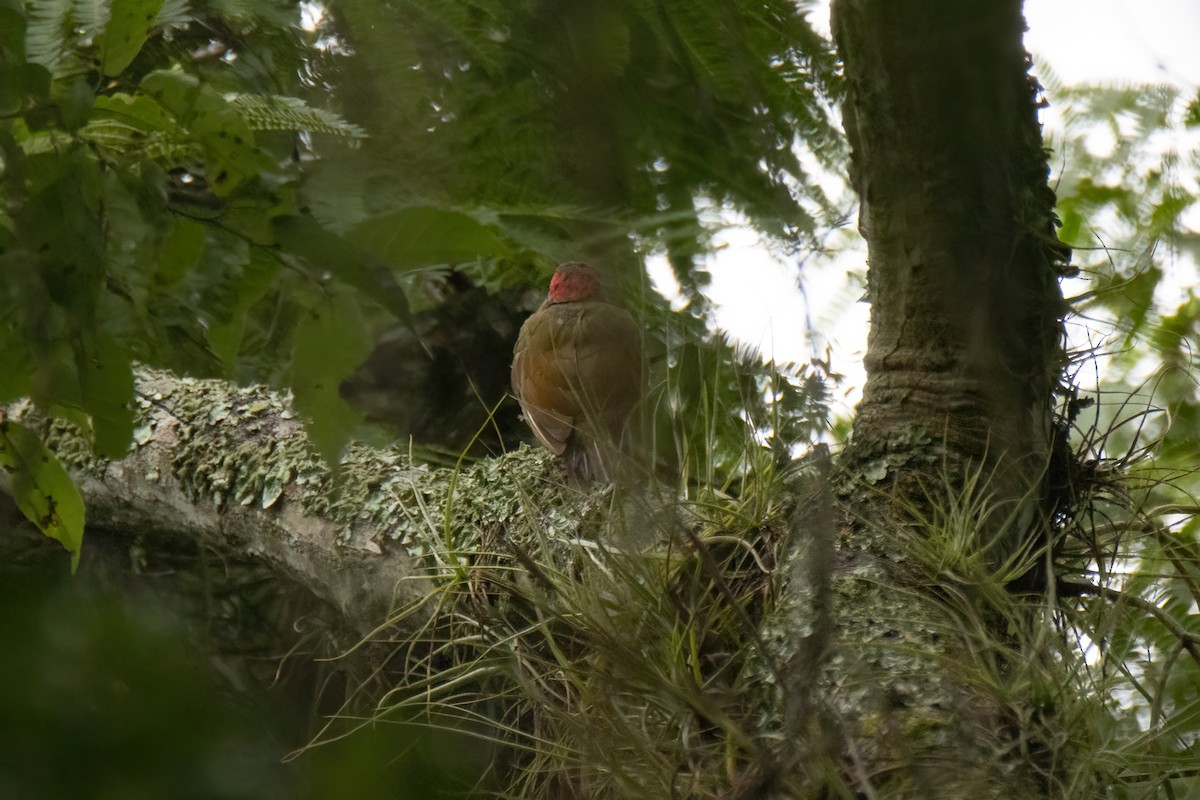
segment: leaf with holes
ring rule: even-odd
[[[7,420],[0,422],[0,465],[10,474],[10,485],[13,496],[22,513],[47,536],[60,542],[71,554],[71,567],[73,574],[78,565],[84,530],[85,514],[83,500],[66,470],[32,430],[13,421]]]
[[[360,416],[340,396],[340,384],[366,356],[370,348],[370,342],[360,308],[354,296],[348,293],[336,293],[324,298],[308,311],[295,334],[291,374],[291,382],[297,409],[305,416],[308,433],[315,447],[328,462],[335,462]]]
[[[76,352],[76,362],[83,406],[91,419],[95,452],[104,458],[119,459],[126,454],[132,440],[133,428],[133,413],[130,407],[134,394],[134,383],[130,352],[111,336],[101,333],[82,335],[80,348]]]
[[[129,66],[143,46],[155,24],[155,20],[162,5],[162,0],[124,0],[113,4],[111,15],[101,40],[101,62],[104,75],[116,76]]]

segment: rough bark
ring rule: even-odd
[[[479,549],[500,531],[519,531],[530,508],[552,510],[566,501],[535,500],[556,488],[548,455],[528,449],[460,471],[413,465],[403,453],[353,446],[334,471],[316,453],[286,398],[261,387],[238,388],[220,381],[192,380],[143,369],[138,376],[139,407],[134,447],[120,462],[97,459],[71,422],[42,418],[28,402],[7,409],[12,418],[34,425],[73,474],[86,503],[89,527],[119,532],[130,540],[181,537],[225,555],[257,558],[332,606],[350,626],[365,635],[386,622],[391,612],[426,597],[438,575],[460,568],[461,554]],[[421,615],[408,615],[406,625],[420,624]]]
[[[1037,113],[1039,100],[1022,42],[1025,27],[1019,0],[888,2],[884,0],[836,0],[831,20],[848,81],[843,123],[852,147],[852,179],[861,200],[859,225],[869,247],[869,295],[873,315],[865,362],[867,380],[855,420],[850,465],[874,482],[902,480],[901,492],[913,494],[918,483],[935,484],[948,457],[952,470],[967,463],[983,464],[1003,502],[1034,495],[1050,456],[1052,395],[1060,373],[1063,303],[1057,276],[1070,252],[1055,238],[1053,196]]]
[[[1055,239],[1052,194],[1037,116],[1038,97],[1022,42],[1024,26],[1019,0],[917,0],[834,0],[831,21],[848,83],[843,119],[852,150],[852,180],[861,198],[859,225],[868,243],[871,326],[866,359],[867,381],[848,447],[833,478],[842,510],[836,551],[825,577],[812,572],[813,532],[800,525],[785,570],[795,604],[783,607],[784,655],[793,665],[813,662],[811,629],[827,617],[834,630],[820,645],[823,673],[809,705],[824,709],[825,737],[847,783],[858,796],[934,798],[1046,796],[1052,780],[1026,745],[1038,735],[1022,728],[1014,711],[1028,702],[1016,669],[978,680],[988,668],[978,653],[1011,645],[1003,629],[989,639],[987,611],[965,613],[972,587],[956,584],[938,571],[937,559],[961,557],[982,568],[983,583],[994,581],[976,555],[989,550],[993,560],[1015,550],[1044,523],[1039,505],[1051,445],[1053,396],[1060,370],[1063,302],[1056,278],[1069,252]],[[1002,512],[959,522],[965,531],[933,531],[939,496],[979,489]],[[961,534],[961,552],[931,555],[926,541]],[[1024,659],[1016,646],[1007,658]]]

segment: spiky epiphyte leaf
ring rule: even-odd
[[[1200,259],[1200,241],[1191,214],[1199,197],[1192,173],[1200,158],[1195,138],[1187,135],[1189,100],[1170,85],[1063,86],[1046,67],[1038,67],[1051,102],[1063,115],[1062,135],[1051,140],[1062,156],[1053,160],[1061,173],[1057,190],[1064,237],[1074,248],[1082,270],[1076,282],[1070,381],[1061,416],[1070,428],[1079,469],[1072,477],[1078,502],[1060,544],[1058,573],[1080,596],[1065,603],[1065,613],[1087,656],[1080,669],[1087,691],[1108,701],[1116,726],[1109,746],[1132,776],[1130,792],[1173,791],[1168,773],[1195,755],[1193,743],[1200,704],[1177,693],[1181,681],[1195,680],[1200,659],[1190,610],[1200,598],[1195,577],[1200,559],[1194,498],[1200,490],[1194,460],[1200,438],[1200,392],[1194,379],[1195,350],[1200,340],[1200,310],[1183,278]],[[1143,758],[1161,759],[1161,766],[1146,770]]]

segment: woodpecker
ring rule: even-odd
[[[629,312],[603,300],[598,273],[585,263],[570,262],[560,265],[554,273],[546,300],[524,323],[518,335],[512,367],[512,386],[527,423],[545,447],[563,459],[570,479],[579,485],[614,478],[615,460],[627,432],[630,417],[641,396],[642,380],[641,332]]]

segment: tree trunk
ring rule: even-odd
[[[849,445],[832,480],[842,513],[837,548],[824,575],[811,567],[822,562],[819,526],[802,523],[785,569],[793,603],[779,624],[793,633],[781,656],[791,665],[812,664],[820,647],[824,680],[813,683],[796,667],[787,696],[812,695],[806,705],[825,709],[822,727],[843,778],[858,796],[939,798],[1050,795],[1044,745],[1028,725],[1030,675],[1022,664],[1033,660],[1006,630],[1003,584],[1037,560],[1000,564],[1049,531],[1044,485],[1052,447],[1054,394],[1062,364],[1062,296],[1056,279],[1070,252],[1055,238],[1052,193],[1037,115],[1039,100],[1022,42],[1024,24],[1018,0],[917,0],[833,0],[831,21],[848,82],[843,121],[852,147],[852,180],[861,199],[859,226],[868,243],[872,319],[866,359],[867,381]]]
[[[1053,196],[1037,113],[1039,99],[1022,43],[1024,23],[1019,0],[925,0],[902,4],[880,0],[835,0],[831,19],[848,80],[843,122],[852,147],[852,179],[861,200],[860,228],[868,243],[872,322],[865,364],[868,378],[855,421],[850,464],[875,484],[887,477],[908,501],[917,500],[918,485],[935,486],[948,458],[952,469],[971,464],[982,465],[1003,503],[1035,496],[1050,452],[1052,396],[1061,370],[1064,303],[1056,277],[1070,253],[1055,237]],[[1032,508],[1021,519],[1032,525]]]

